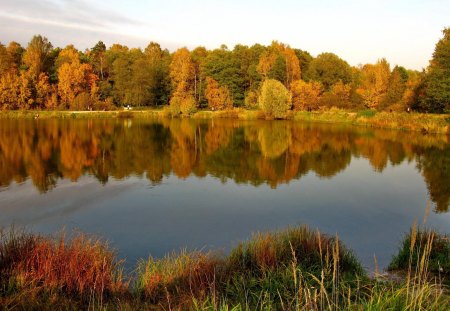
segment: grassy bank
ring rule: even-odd
[[[419,232],[414,228],[405,240],[398,256],[393,260],[392,268],[399,269],[405,273],[403,278],[368,277],[356,258],[338,239],[304,227],[299,227],[273,233],[261,233],[240,244],[227,255],[197,252],[173,254],[161,259],[150,258],[140,262],[132,276],[123,275],[122,264],[104,242],[78,235],[70,239],[45,237],[24,233],[2,233],[0,247],[0,306],[7,310],[17,309],[36,310],[48,309],[159,310],[385,310],[447,310],[450,296],[444,281],[449,275],[448,264],[449,239],[431,231]],[[435,262],[446,258],[447,262],[434,274]]]
[[[372,110],[368,110],[355,112],[337,109],[332,109],[328,110],[308,112],[304,111],[292,112],[288,113],[286,118],[301,122],[343,123],[369,127],[401,130],[410,131],[416,131],[424,133],[443,134],[450,134],[450,115],[425,114],[417,113],[395,112],[377,112]],[[122,110],[110,111],[4,111],[0,112],[0,118],[78,118],[150,118],[171,117],[171,112],[167,109],[146,109],[144,110],[134,110],[126,111]],[[236,108],[232,110],[220,111],[199,110],[189,117],[198,119],[233,118],[231,119],[250,120],[265,119],[264,113],[259,110],[251,110]]]
[[[328,123],[346,123],[370,127],[412,131],[419,131],[423,133],[429,133],[450,134],[450,115],[425,114],[417,113],[395,112],[378,112],[370,110],[356,112],[352,112],[336,109],[332,109],[327,111],[315,112],[295,112],[293,119],[299,121],[325,122]]]

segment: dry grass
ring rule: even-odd
[[[450,134],[450,124],[448,115],[427,114],[419,113],[393,112],[377,112],[373,110],[368,110],[356,112],[352,112],[335,108],[313,112],[296,112],[293,120],[302,121],[334,123],[348,123],[356,125],[360,125],[370,127],[423,132],[421,133],[446,134]]]
[[[121,272],[121,266],[105,243],[80,234],[68,240],[63,234],[57,238],[42,237],[20,232],[2,233],[0,248],[0,304],[3,309],[51,309],[72,310],[76,309],[149,310],[409,310],[448,310],[449,294],[439,275],[431,272],[431,264],[435,257],[434,253],[449,248],[448,240],[432,231],[419,231],[415,225],[403,244],[401,252],[405,249],[409,255],[401,258],[404,280],[368,278],[354,255],[335,237],[328,236],[303,226],[272,233],[257,233],[249,240],[238,245],[228,256],[199,252],[173,254],[162,259],[149,259],[138,264],[133,282],[126,282]]]
[[[116,261],[114,253],[109,250],[106,244],[98,240],[89,238],[82,234],[77,235],[68,241],[63,234],[57,239],[51,239],[29,234],[18,234],[14,232],[8,233],[2,233],[0,248],[0,270],[2,275],[1,280],[2,286],[10,291],[26,291],[31,290],[49,295],[56,294],[75,298],[82,301],[88,301],[95,297],[100,300],[107,297],[123,293],[127,290],[127,286],[122,277],[120,264]]]
[[[179,254],[173,254],[160,260],[156,260],[151,258],[146,261],[141,262],[138,267],[138,275],[137,288],[139,293],[147,300],[155,304],[172,305],[181,305],[185,302],[192,303],[192,296],[202,300],[208,296],[215,296],[216,292],[216,284],[220,283],[222,260],[218,256],[211,253],[191,252],[183,252]]]

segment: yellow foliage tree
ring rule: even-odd
[[[249,109],[253,109],[258,107],[258,93],[254,91],[250,91],[246,94],[245,99],[245,107]]]
[[[276,60],[277,56],[273,53],[269,51],[264,51],[261,55],[256,69],[259,74],[265,79],[267,79],[270,71]]]
[[[373,65],[369,64],[365,65],[362,69],[362,85],[357,91],[363,98],[365,106],[368,108],[377,108],[383,100],[387,92],[390,74],[390,66],[388,62],[383,58]]]
[[[259,99],[259,104],[261,108],[266,114],[268,117],[275,118],[284,118],[287,112],[291,107],[291,100],[289,91],[286,89],[282,83],[276,80],[268,79],[263,82],[261,89],[261,93]]]
[[[285,55],[286,63],[286,84],[287,86],[291,85],[292,81],[299,80],[301,75],[300,67],[300,63],[295,51],[288,46],[285,46],[283,53]]]
[[[205,92],[205,96],[208,101],[208,106],[213,110],[219,110],[228,109],[232,108],[233,104],[229,90],[227,86],[220,86],[218,82],[211,77],[207,77],[206,80],[207,84]]]
[[[319,104],[320,96],[322,91],[322,87],[321,83],[313,81],[311,82],[306,82],[302,80],[295,80],[291,85],[292,103],[295,110],[314,110],[319,108]]]

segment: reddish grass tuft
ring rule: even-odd
[[[119,265],[116,261],[113,253],[108,249],[106,244],[98,240],[89,239],[84,235],[78,235],[66,242],[64,235],[56,240],[39,236],[25,235],[15,236],[12,232],[8,238],[2,237],[2,243],[0,247],[0,267],[2,274],[2,283],[14,284],[16,288],[39,288],[46,292],[59,292],[85,299],[90,299],[94,295],[99,298],[110,294],[124,291],[126,287],[119,272]]]

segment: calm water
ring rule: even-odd
[[[23,226],[36,232],[53,233],[65,228],[67,232],[73,229],[100,235],[108,239],[130,266],[139,258],[160,257],[174,250],[187,249],[228,249],[256,231],[280,229],[304,223],[330,234],[338,233],[343,241],[352,248],[368,269],[373,269],[373,254],[377,256],[378,264],[386,267],[402,236],[416,219],[422,224],[428,203],[431,208],[426,224],[445,233],[450,233],[449,199],[450,195],[450,150],[449,137],[339,126],[329,126],[278,121],[245,122],[233,120],[198,121],[192,120],[169,120],[153,121],[120,120],[0,120],[0,227]]]

